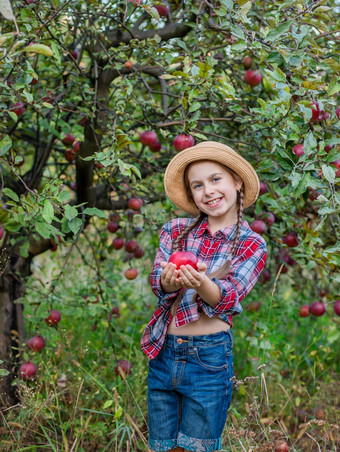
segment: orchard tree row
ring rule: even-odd
[[[21,341],[25,340],[22,297],[34,257],[61,245],[72,247],[82,241],[91,223],[104,233],[112,233],[112,248],[125,250],[127,254],[142,257],[144,251],[134,238],[134,232],[123,228],[136,213],[149,225],[156,210],[181,216],[179,211],[172,212],[163,190],[162,179],[167,164],[175,153],[203,140],[216,140],[230,145],[254,165],[261,179],[261,194],[255,206],[247,211],[245,217],[255,231],[265,236],[270,254],[264,278],[274,281],[276,276],[289,271],[295,275],[297,288],[310,293],[311,303],[320,301],[332,308],[339,294],[334,293],[339,262],[339,195],[340,167],[339,144],[340,112],[338,99],[340,66],[336,52],[336,7],[333,1],[274,2],[221,0],[217,2],[186,0],[83,1],[9,0],[1,3],[0,62],[1,72],[0,171],[0,357],[9,373],[0,383],[1,404],[13,403],[16,395],[11,383],[19,367],[20,356],[13,351],[12,332],[16,330]],[[131,266],[125,273],[126,278],[133,280],[139,272]],[[161,215],[152,221],[159,227]]]

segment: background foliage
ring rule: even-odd
[[[166,164],[176,152],[172,140],[181,133],[193,135],[196,142],[209,139],[227,143],[254,164],[263,185],[257,204],[244,213],[249,224],[273,213],[275,222],[263,233],[270,251],[265,275],[244,302],[245,312],[234,321],[236,390],[224,438],[224,450],[273,450],[280,440],[288,443],[291,450],[335,450],[339,445],[339,354],[339,319],[332,310],[339,295],[339,101],[339,57],[336,46],[338,6],[332,1],[190,1],[170,0],[168,15],[159,17],[156,1],[113,2],[41,0],[12,1],[13,16],[0,7],[4,14],[0,36],[1,73],[0,88],[0,224],[4,234],[1,240],[0,325],[0,359],[3,363],[1,383],[2,423],[0,433],[8,450],[146,450],[147,427],[145,398],[147,363],[139,348],[139,339],[156,303],[147,283],[157,246],[159,226],[178,213],[166,198],[161,183]],[[145,253],[140,260],[130,253],[113,249],[112,239],[136,240]],[[327,311],[322,317],[299,318],[299,307],[321,300]],[[39,367],[34,381],[16,379],[19,364],[30,360]],[[140,143],[140,133],[155,130],[162,147],[158,151]],[[45,337],[47,346],[39,355],[28,350],[27,340],[38,333]],[[51,309],[59,310],[63,318],[56,329],[43,322]],[[115,367],[122,358],[134,364],[131,375],[116,374]],[[259,71],[262,82],[253,87],[244,81],[246,70]],[[129,282],[123,275],[128,267],[138,268],[139,278]],[[144,200],[140,211],[131,211],[127,203],[132,197]],[[287,234],[293,233],[298,245],[287,247]],[[108,220],[120,225],[114,234],[107,230]],[[292,148],[303,143],[303,155],[297,156]]]

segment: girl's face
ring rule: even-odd
[[[188,182],[193,199],[198,209],[208,215],[208,220],[211,231],[215,232],[223,227],[230,226],[236,223],[237,219],[237,191],[242,187],[242,180],[237,177],[237,181],[224,166],[216,162],[210,161],[201,161],[191,164],[187,172]]]

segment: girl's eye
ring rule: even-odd
[[[213,179],[214,183],[215,182],[221,179],[219,178],[221,177],[216,177],[214,178]]]
[[[192,187],[195,189],[202,187],[201,186],[201,184],[196,184]]]

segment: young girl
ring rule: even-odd
[[[158,298],[158,306],[144,332],[141,340],[142,348],[149,358],[148,397],[149,445],[152,451],[184,452],[189,451],[214,451],[221,449],[221,437],[232,395],[233,360],[232,356],[233,338],[231,330],[233,317],[242,312],[240,301],[247,295],[259,277],[267,258],[266,245],[262,237],[252,231],[246,221],[242,221],[243,210],[255,201],[259,192],[259,180],[253,167],[242,157],[226,145],[217,142],[207,141],[182,151],[169,162],[164,178],[165,190],[171,201],[180,209],[198,217],[175,219],[165,224],[160,232],[160,247],[156,256],[151,277],[152,290]],[[197,271],[189,264],[179,267],[167,261],[174,251],[191,251],[198,257]]]

